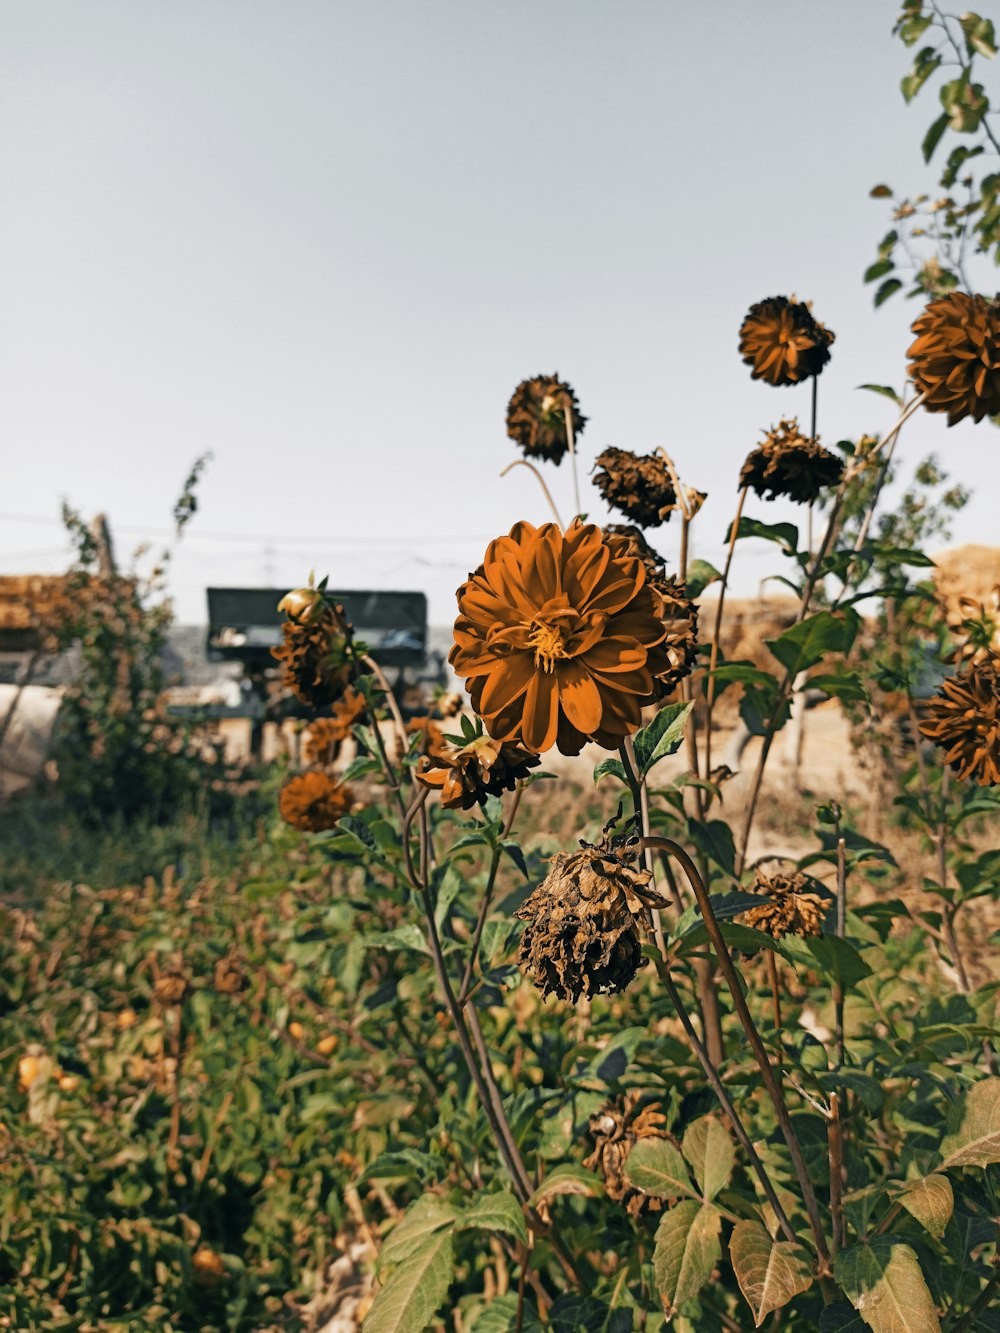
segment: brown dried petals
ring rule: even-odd
[[[923,706],[923,719],[919,724],[919,731],[943,750],[943,759],[961,778],[971,780],[981,786],[993,786],[1000,783],[1000,655],[990,654],[986,660],[972,663],[964,672],[945,679],[936,696]]]
[[[664,1201],[634,1188],[629,1182],[626,1174],[628,1157],[635,1142],[645,1138],[667,1138],[665,1116],[656,1102],[637,1110],[638,1094],[628,1093],[625,1097],[603,1107],[591,1116],[589,1122],[590,1132],[595,1141],[594,1152],[585,1160],[584,1166],[602,1176],[607,1196],[614,1201],[625,1204],[630,1215],[635,1217],[644,1211],[659,1211]]]
[[[519,964],[544,995],[553,994],[576,1004],[580,997],[622,991],[633,979],[642,963],[642,933],[648,922],[648,909],[666,907],[669,902],[651,887],[649,871],[634,869],[624,858],[606,847],[584,846],[580,852],[557,854],[552,860],[552,870],[514,914],[526,923],[520,945]]]
[[[567,411],[571,412],[574,437],[579,437],[588,420],[579,412],[575,394],[571,386],[554,375],[541,375],[522,381],[515,390],[508,405],[506,421],[508,436],[515,441],[527,458],[541,458],[558,464],[569,448],[566,425]]]
[[[839,482],[843,473],[843,462],[819,444],[817,439],[802,436],[796,418],[782,420],[777,427],[766,432],[764,442],[749,454],[741,470],[739,484],[766,498],[785,496],[796,503],[811,503],[817,499],[822,490]]]
[[[821,935],[828,905],[822,896],[808,890],[809,880],[799,872],[776,872],[770,875],[758,869],[752,891],[767,896],[772,901],[749,909],[743,914],[744,924],[779,939],[789,934],[801,936],[817,936]]]
[[[653,527],[664,523],[677,506],[677,497],[671,473],[664,459],[658,454],[638,455],[628,450],[608,447],[597,457],[593,482],[606,502],[640,527]]]
[[[926,395],[924,406],[930,411],[947,413],[949,427],[970,415],[975,422],[1000,413],[1000,301],[962,292],[951,292],[930,302],[911,327],[916,339],[908,350],[910,376],[918,390]]]

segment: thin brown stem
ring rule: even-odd
[[[745,1152],[786,1238],[792,1242],[796,1239],[794,1231],[764,1167],[718,1073],[717,1068],[699,1038],[687,1013],[684,1003],[671,974],[668,961],[663,956],[653,959],[661,982],[669,997],[690,1044],[738,1140]]]
[[[839,938],[844,938],[846,931],[846,845],[844,837],[840,836],[838,816],[837,833],[837,893],[836,932]],[[846,1064],[844,1014],[844,993],[842,984],[838,981],[834,983],[833,992],[835,1011],[835,1035],[838,1065],[842,1067]]]
[[[406,753],[409,741],[407,731],[392,688],[378,663],[371,657],[367,655],[361,655],[359,659],[375,676],[384,694],[397,731],[398,740],[402,755]],[[378,722],[373,719],[376,727]]]
[[[740,489],[735,515],[731,524],[728,550],[716,605],[706,692],[706,717],[705,770],[706,776],[710,781],[712,768],[711,764],[713,711],[716,694],[716,684],[714,674],[717,667],[724,605],[743,509],[747,494],[747,486]]]
[[[840,1101],[838,1093],[834,1092],[830,1096],[830,1113],[827,1124],[830,1184],[831,1236],[831,1254],[835,1255],[843,1247],[845,1238],[842,1199],[844,1176],[843,1141],[840,1113]]]
[[[829,1254],[813,1184],[778,1081],[746,1002],[741,985],[716,917],[707,891],[694,863],[683,847],[667,838],[642,839],[644,844],[667,852],[679,861],[690,883],[699,905],[704,923],[732,998],[734,1006],[757,1062],[791,1158],[801,1191],[821,1266],[821,1276],[828,1276]]]
[[[521,466],[525,467],[534,474],[545,496],[556,522],[560,529],[564,529],[564,525],[547,485],[536,467],[525,459],[517,459],[499,473],[501,478],[505,477],[514,467]]]
[[[575,509],[576,516],[581,515],[581,504],[579,487],[578,472],[573,421],[573,411],[572,402],[567,398],[563,408],[567,440],[570,457]]]
[[[781,1009],[779,977],[774,953],[769,949],[764,949],[769,981],[771,990],[774,1021],[775,1029],[779,1043],[782,1029],[782,1014]]]

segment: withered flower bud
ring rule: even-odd
[[[283,664],[282,685],[293,692],[300,701],[316,708],[326,707],[343,694],[351,679],[352,667],[348,651],[350,628],[341,606],[326,602],[316,603],[304,618],[286,620],[282,626],[283,644],[271,650],[272,656]]]
[[[155,981],[152,994],[155,1001],[165,1007],[177,1005],[182,1003],[189,989],[188,979],[180,972],[165,972]]]
[[[508,405],[506,422],[508,436],[517,443],[527,458],[536,457],[559,463],[569,447],[566,426],[567,412],[571,413],[574,438],[578,438],[585,426],[587,420],[579,411],[575,394],[571,386],[555,374],[538,376],[522,381],[516,388]]]
[[[320,611],[323,601],[323,595],[317,589],[310,587],[303,587],[291,591],[282,598],[277,605],[277,610],[286,614],[289,619],[300,622],[309,620]]]
[[[606,538],[613,551],[621,551],[641,561],[646,571],[646,584],[652,593],[655,613],[665,632],[660,648],[667,661],[656,673],[654,679],[654,699],[658,701],[667,697],[696,666],[698,651],[698,606],[687,596],[684,582],[675,576],[666,574],[664,561],[649,544],[639,529],[628,525],[609,525],[605,530]]]
[[[247,984],[246,975],[235,951],[231,950],[224,957],[217,960],[213,973],[213,987],[219,994],[237,994],[244,990]]]
[[[961,614],[955,623],[950,623],[949,627],[956,640],[955,659],[958,664],[987,662],[991,656],[1000,656],[1000,583],[992,589],[986,604],[965,595],[958,600]]]
[[[916,339],[908,350],[910,376],[918,390],[926,395],[924,406],[930,411],[947,413],[949,427],[970,415],[975,422],[1000,413],[1000,300],[987,301],[984,297],[960,292],[952,292],[931,301],[911,327]]]
[[[752,305],[740,329],[739,351],[745,363],[750,366],[752,379],[763,379],[775,386],[796,384],[820,373],[830,359],[829,348],[836,336],[813,317],[810,303],[802,303],[784,296],[776,296]]]
[[[597,846],[584,845],[579,853],[558,853],[552,860],[552,870],[514,914],[526,923],[520,945],[519,964],[544,996],[550,994],[576,1003],[581,996],[622,991],[632,981],[642,963],[642,936],[649,922],[649,908],[666,908],[669,901],[652,888],[650,873],[628,864],[635,856],[624,849],[615,852],[607,843]]]
[[[605,501],[641,527],[657,526],[668,520],[677,505],[677,497],[670,471],[664,459],[658,454],[638,455],[631,451],[608,446],[596,459],[593,481]]]
[[[741,470],[739,482],[741,487],[748,487],[765,498],[787,497],[796,503],[812,503],[824,489],[839,482],[843,472],[843,461],[819,444],[817,439],[802,436],[796,418],[781,420],[778,427],[766,432],[764,442],[749,454]]]
[[[827,903],[823,897],[809,890],[810,881],[800,872],[775,872],[770,875],[758,869],[751,892],[767,896],[771,901],[749,909],[743,914],[744,924],[779,939],[789,934],[800,936],[820,936],[827,909]]]
[[[981,786],[993,786],[1000,783],[1000,655],[990,654],[986,660],[972,663],[967,670],[944,680],[937,694],[922,707],[923,719],[919,724],[919,731],[943,750],[943,759],[960,778],[971,780]]]
[[[664,1128],[667,1120],[658,1103],[653,1103],[639,1109],[637,1093],[627,1093],[624,1097],[603,1107],[591,1116],[589,1122],[590,1132],[595,1141],[595,1149],[583,1164],[603,1178],[607,1196],[612,1200],[626,1205],[628,1213],[634,1217],[645,1211],[660,1211],[665,1201],[634,1188],[628,1180],[626,1172],[628,1158],[632,1148],[641,1138],[669,1138]]]
[[[540,757],[516,743],[496,740],[483,733],[481,729],[461,747],[445,740],[437,754],[421,760],[416,772],[417,781],[429,788],[439,790],[442,807],[468,809],[490,796],[514,789],[518,780],[528,775],[530,769],[540,763]]]

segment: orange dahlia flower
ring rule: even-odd
[[[956,291],[931,301],[911,326],[916,339],[906,353],[911,359],[909,373],[918,390],[926,394],[925,406],[927,410],[947,413],[949,427],[969,415],[976,422],[1000,412],[1000,301]]]
[[[332,828],[338,819],[350,811],[353,801],[353,795],[349,787],[336,782],[322,770],[313,769],[304,771],[294,776],[285,783],[279,794],[279,810],[283,819],[299,831],[316,832]]]
[[[795,297],[775,296],[751,305],[740,330],[739,350],[744,362],[751,367],[751,378],[765,380],[774,386],[791,385],[820,374],[830,358],[829,348],[836,336],[813,317],[810,304],[796,301]]]
[[[551,523],[538,528],[523,521],[488,546],[483,563],[457,592],[459,610],[449,659],[457,674],[466,678],[474,709],[495,740],[518,740],[537,754],[557,745],[563,754],[577,754],[589,738],[612,749],[641,725],[641,708],[655,698],[655,680],[671,668],[662,645],[665,637],[643,561],[606,537],[599,528],[576,521],[564,532]]]

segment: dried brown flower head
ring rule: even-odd
[[[944,751],[943,759],[961,778],[972,780],[982,787],[1000,784],[1000,655],[990,654],[985,660],[973,663],[961,673],[944,680],[937,694],[922,707],[923,718],[919,724],[919,731]]]
[[[741,326],[739,350],[744,362],[750,366],[752,378],[765,380],[775,386],[796,384],[821,372],[830,358],[829,348],[836,336],[813,317],[810,303],[797,302],[794,297],[776,296],[752,305]]]
[[[324,766],[334,763],[342,738],[342,730],[339,724],[331,717],[313,719],[309,725],[302,742],[302,758],[306,764]]]
[[[657,604],[641,560],[610,544],[599,528],[575,521],[565,533],[551,523],[538,528],[523,522],[489,545],[482,565],[458,591],[459,614],[454,627],[455,643],[449,659],[458,675],[467,678],[472,705],[495,739],[515,741],[540,754],[555,745],[565,754],[577,754],[588,738],[612,749],[641,725],[641,708],[656,699],[656,679],[671,668],[664,648],[665,630],[656,613]]]
[[[654,691],[657,700],[666,698],[693,669],[697,661],[698,649],[698,606],[687,596],[684,582],[673,575],[667,575],[662,557],[651,547],[638,529],[627,525],[610,525],[604,532],[613,551],[620,541],[628,554],[641,560],[646,568],[647,584],[653,595],[655,613],[666,633],[661,646],[667,660],[666,668],[656,675]]]
[[[633,868],[632,855],[603,844],[597,847],[584,845],[580,852],[556,854],[548,875],[514,914],[526,923],[519,949],[519,964],[543,995],[553,994],[576,1003],[581,996],[622,991],[631,982],[642,963],[642,937],[649,918],[648,909],[668,906],[668,901],[652,888],[650,872]]]
[[[970,415],[975,422],[1000,413],[1000,301],[960,292],[951,292],[931,301],[911,326],[916,339],[906,353],[911,359],[909,374],[917,389],[926,395],[924,405],[928,410],[947,413],[949,427]]]
[[[416,779],[426,787],[439,790],[443,807],[468,809],[490,796],[514,789],[518,780],[527,776],[531,768],[541,763],[539,756],[515,743],[495,740],[463,718],[464,744],[460,746],[446,740],[442,748],[434,757],[422,759],[416,771]]]
[[[154,1000],[162,1006],[174,1006],[182,1003],[189,989],[189,983],[187,979],[182,973],[172,971],[161,974],[155,981],[152,992]]]
[[[456,691],[447,691],[442,693],[435,699],[435,707],[437,712],[442,719],[448,719],[458,716],[464,706],[464,699],[462,694]]]
[[[556,375],[539,375],[523,381],[516,388],[508,405],[506,421],[508,436],[517,443],[527,458],[536,457],[559,463],[569,447],[566,427],[567,411],[571,412],[574,437],[578,438],[588,420],[579,412],[575,394],[571,386]]]
[[[644,1138],[669,1138],[664,1127],[667,1121],[657,1102],[640,1108],[638,1094],[628,1092],[624,1097],[603,1107],[589,1118],[590,1132],[595,1141],[595,1149],[583,1164],[603,1178],[607,1196],[614,1201],[625,1204],[630,1215],[634,1217],[645,1211],[659,1211],[664,1201],[634,1188],[628,1180],[626,1172],[628,1158],[634,1144]]]
[[[677,506],[677,497],[670,470],[660,454],[638,455],[629,450],[607,447],[596,459],[593,482],[606,502],[640,527],[653,527],[664,523]]]
[[[948,625],[956,641],[955,660],[959,663],[983,663],[993,656],[1000,656],[1000,583],[991,590],[986,603],[964,596],[959,599],[958,607],[961,614],[955,622]]]
[[[213,986],[216,991],[223,994],[237,994],[244,990],[247,984],[247,978],[237,953],[231,949],[225,956],[217,960],[213,973]]]
[[[782,419],[778,427],[766,432],[764,442],[749,454],[740,472],[740,486],[750,488],[767,499],[783,495],[797,503],[810,503],[818,497],[823,489],[839,482],[843,472],[843,462],[819,444],[817,439],[804,437],[799,431],[797,419]]]
[[[743,914],[744,924],[779,939],[788,934],[803,936],[820,936],[828,905],[823,897],[809,890],[810,881],[800,872],[775,872],[770,875],[759,869],[751,891],[769,897],[772,901],[749,909]]]
[[[318,769],[309,769],[290,778],[282,787],[279,796],[279,810],[283,819],[294,828],[307,832],[317,832],[333,828],[338,819],[349,812],[353,803],[353,794],[350,788],[333,780],[328,774]]]
[[[289,617],[282,626],[283,640],[281,645],[271,650],[273,657],[283,664],[282,685],[293,692],[300,701],[316,708],[326,707],[343,694],[350,681],[352,672],[348,650],[350,629],[341,606],[320,599],[311,601],[296,617]]]

